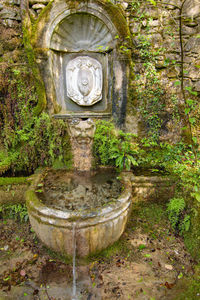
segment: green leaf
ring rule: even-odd
[[[185,110],[185,114],[188,114],[189,113],[191,109],[189,108],[185,108],[184,112]]]
[[[142,250],[146,248],[147,247],[143,244],[141,244],[138,246],[139,250]]]
[[[189,106],[192,106],[194,104],[194,100],[190,99],[187,99],[186,102]]]
[[[179,81],[175,81],[174,84],[176,86],[180,86],[181,84],[181,82]]]
[[[196,144],[197,144],[197,138],[196,137],[192,137],[193,142]]]
[[[144,256],[148,258],[152,257],[151,256],[150,254],[145,254]]]
[[[197,201],[200,202],[200,193],[198,192],[194,193],[192,193],[192,197],[193,195]]]
[[[137,166],[138,164],[134,158],[135,157],[129,156],[130,159],[133,166]]]
[[[152,3],[150,4],[154,4],[152,5],[156,6],[156,2],[153,0],[147,0]]]
[[[196,118],[192,117],[190,119],[189,117],[189,122],[193,125],[195,123],[195,119]]]

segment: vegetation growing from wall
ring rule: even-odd
[[[3,173],[10,170],[13,174],[20,173],[30,174],[37,168],[40,166],[48,166],[56,164],[65,164],[69,166],[70,156],[70,146],[66,123],[61,120],[54,120],[49,115],[44,112],[38,117],[34,116],[34,108],[37,103],[37,95],[34,88],[34,84],[32,74],[25,68],[16,68],[8,70],[5,74],[4,89],[0,101],[0,123],[1,135],[0,168],[0,172]]]
[[[139,134],[144,136],[138,143],[143,150],[140,154],[139,166],[147,166],[155,170],[163,169],[171,174],[175,177],[177,184],[175,195],[168,206],[169,217],[171,220],[172,226],[176,232],[184,236],[185,242],[191,253],[198,259],[200,259],[199,249],[200,243],[200,175],[199,170],[200,162],[198,138],[199,124],[199,107],[198,94],[195,90],[188,76],[189,71],[187,62],[188,58],[185,49],[186,42],[188,37],[184,33],[186,21],[191,22],[193,20],[188,19],[184,12],[185,7],[189,2],[185,0],[175,3],[169,3],[166,1],[148,1],[132,0],[129,6],[130,12],[133,16],[133,19],[138,27],[136,34],[133,34],[134,43],[133,56],[133,61],[137,62],[134,68],[136,72],[134,80],[132,83],[132,98],[130,98],[129,106],[140,119]],[[155,48],[151,39],[154,34],[152,34],[153,29],[150,24],[154,21],[149,12],[150,6],[154,11],[171,7],[168,11],[169,24],[171,40],[175,44],[175,34],[177,44],[175,52],[179,51],[179,59],[174,59],[175,54],[170,56],[168,50],[161,46]],[[166,67],[175,71],[172,77],[170,86],[169,80],[164,80],[163,75]],[[164,61],[160,63],[162,57]],[[165,83],[168,87],[166,90]],[[179,139],[175,138],[179,135]]]
[[[17,221],[23,222],[27,222],[29,218],[28,215],[27,209],[25,204],[10,204],[8,205],[4,205],[0,206],[0,218],[7,219],[13,219]]]
[[[139,151],[138,144],[131,142],[134,136],[133,134],[125,133],[120,130],[116,130],[113,123],[105,121],[98,121],[96,124],[96,129],[94,137],[93,152],[96,159],[96,163],[103,165],[108,165],[117,167],[120,170],[124,169],[129,170],[131,169],[131,166],[137,166],[138,164],[137,160],[138,160]]]

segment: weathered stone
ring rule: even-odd
[[[40,3],[45,4],[47,4],[51,1],[49,0],[29,0],[29,4],[32,5]]]
[[[167,71],[167,74],[168,78],[178,78],[178,77],[180,73],[180,69],[176,66],[174,66],[170,67]]]
[[[124,1],[121,3],[121,7],[122,6],[124,10],[126,10],[128,6],[128,3]]]
[[[21,39],[17,38],[18,37],[14,37],[9,40],[5,41],[3,46],[5,50],[7,50],[11,51],[15,49],[21,45],[22,43]]]
[[[149,20],[151,21],[147,24],[151,27],[159,27],[160,25],[160,24],[159,20]]]
[[[3,10],[0,11],[0,17],[3,19],[8,19],[6,18],[11,19],[15,19],[17,14],[16,11],[11,8],[5,8],[4,6]]]
[[[50,207],[42,203],[35,192],[37,185],[41,180],[41,174],[37,175],[31,189],[26,193],[27,206],[31,224],[34,230],[42,242],[57,252],[66,253],[69,255],[73,255],[73,227],[76,232],[77,255],[82,257],[101,250],[104,249],[115,242],[122,234],[126,225],[131,206],[131,189],[130,174],[124,173],[121,176],[124,188],[122,193],[115,204],[110,203],[110,205],[97,210],[68,211],[64,211]]]
[[[193,19],[200,14],[200,5],[199,0],[187,0],[184,5],[183,8],[183,15],[192,19]]]
[[[172,52],[173,53],[175,52],[180,53],[180,44],[179,40],[177,40],[173,38],[168,38],[170,39],[164,40],[163,45],[164,49],[165,48],[167,52],[168,53]]]
[[[197,26],[193,27],[191,27],[183,25],[182,30],[182,34],[187,35],[193,35],[197,33],[198,33],[199,30]]]
[[[77,119],[72,119],[69,123],[69,128],[72,147],[73,156],[74,164],[74,169],[80,171],[90,171],[92,168],[92,150],[93,138],[95,130],[95,123],[90,119],[83,121],[85,120]]]
[[[188,41],[185,46],[185,51],[189,51],[199,53],[200,51],[200,38],[191,37]]]
[[[36,5],[35,3],[32,7],[33,10],[36,10],[45,8],[45,5],[41,3],[37,3]]]
[[[6,27],[13,28],[14,28],[18,25],[18,21],[14,19],[2,19],[1,23]]]
[[[29,8],[29,12],[32,18],[33,17],[35,20],[38,16],[38,14],[34,11],[36,10],[30,9]]]
[[[4,19],[17,20],[21,20],[19,9],[14,8],[10,8],[6,7],[8,8],[2,8],[4,9],[0,11],[0,18]]]
[[[153,34],[152,34],[150,38],[151,43],[154,49],[157,49],[163,47],[161,46],[163,41],[161,34],[157,33]]]
[[[20,4],[20,0],[6,0],[7,5],[8,4],[15,5],[19,6]]]
[[[200,80],[199,80],[197,81],[193,84],[193,86],[194,90],[198,92],[200,92]]]
[[[189,66],[188,70],[188,74],[185,76],[187,76],[193,80],[199,79],[200,77],[200,70],[199,68],[192,65],[193,66]]]
[[[152,201],[150,200],[159,201],[166,201],[173,197],[175,186],[173,180],[163,176],[136,176],[132,175],[131,182],[132,182],[133,192],[133,202],[146,201]]]
[[[169,0],[166,2],[164,1],[163,7],[164,5],[165,7],[166,9],[171,10],[177,9],[176,8],[181,6],[181,0]],[[165,2],[166,4],[167,2],[166,6],[165,6]]]

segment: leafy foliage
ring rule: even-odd
[[[1,97],[0,101],[1,109],[0,122],[1,134],[0,139],[3,140],[3,151],[0,151],[0,172],[4,172],[10,169],[12,173],[21,172],[30,173],[34,171],[37,167],[42,166],[53,165],[57,160],[67,165],[70,160],[70,145],[67,130],[67,124],[61,120],[53,120],[48,114],[43,112],[39,117],[33,116],[33,109],[37,102],[37,97],[33,86],[30,86],[31,78],[26,69],[14,69],[6,74],[5,82],[4,97]]]
[[[116,131],[113,124],[111,122],[103,121],[98,121],[96,124],[96,129],[94,137],[93,152],[98,164],[116,166],[120,170],[125,169],[130,171],[131,166],[136,166],[138,165],[137,161],[139,152],[138,144],[132,141],[134,135],[128,133],[124,133],[122,130]]]
[[[0,206],[0,214],[2,218],[7,218],[16,220],[22,222],[27,222],[29,218],[28,215],[27,209],[25,204],[12,204],[10,205],[4,205]]]
[[[190,216],[186,214],[184,214],[186,206],[185,200],[182,198],[172,198],[169,203],[167,207],[168,217],[169,215],[169,220],[174,231],[180,232],[180,234],[183,234],[184,232],[189,230],[190,224]]]

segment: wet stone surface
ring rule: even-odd
[[[53,208],[65,210],[76,210],[80,211],[84,210],[93,209],[106,206],[113,203],[117,201],[122,189],[120,181],[117,178],[117,174],[110,170],[102,172],[98,172],[98,174],[91,174],[85,173],[81,174],[71,173],[64,171],[53,171],[50,173],[48,173],[44,180],[43,187],[43,193],[39,194],[45,204]]]

